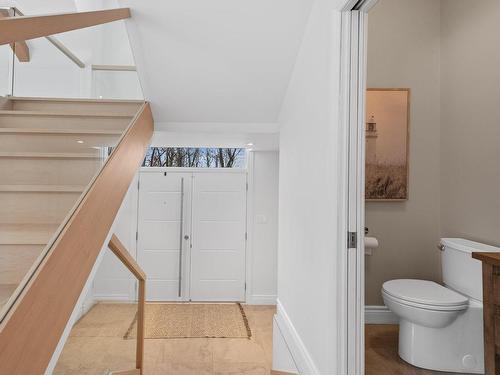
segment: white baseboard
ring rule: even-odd
[[[399,324],[399,318],[385,306],[375,306],[365,306],[365,324]]]
[[[247,297],[246,304],[253,305],[276,305],[276,301],[277,297],[276,295],[251,295]]]
[[[304,375],[320,375],[320,374],[312,358],[291,321],[283,306],[277,298],[277,312],[275,320],[279,328],[297,368],[299,374]]]
[[[276,320],[276,314],[273,318],[273,323],[272,364],[272,370],[286,373],[295,374],[299,374],[293,358],[282,334],[278,324]]]
[[[115,302],[130,303],[137,302],[136,299],[131,299],[129,295],[127,294],[94,294],[93,297],[95,301],[104,302]]]

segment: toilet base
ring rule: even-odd
[[[482,309],[482,304],[471,301],[469,308],[462,313],[449,325],[443,328],[429,328],[400,318],[399,345],[399,355],[404,361],[421,368],[440,371],[484,374]]]

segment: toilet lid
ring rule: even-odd
[[[384,292],[396,298],[415,303],[434,306],[460,306],[468,304],[468,299],[460,294],[434,282],[425,280],[403,279],[398,279],[385,282],[382,288]]]

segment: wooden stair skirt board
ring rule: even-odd
[[[287,372],[278,371],[272,370],[271,373],[271,375],[297,375],[295,374],[294,374]]]

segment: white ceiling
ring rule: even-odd
[[[193,123],[272,123],[277,121],[282,101],[289,81],[313,0],[119,0],[120,5],[132,8],[132,19],[127,22],[129,35],[145,96],[152,104],[156,123],[188,122]]]

